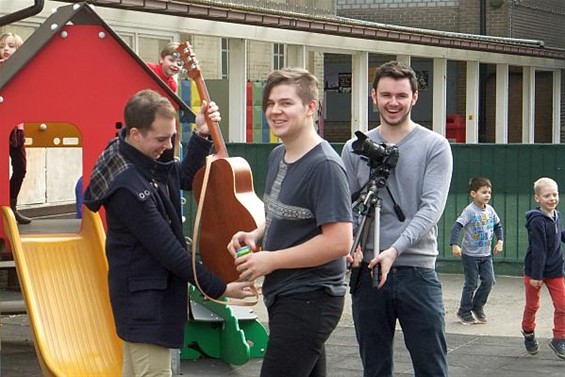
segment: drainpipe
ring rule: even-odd
[[[44,4],[44,0],[34,0],[34,4],[30,7],[8,14],[4,16],[0,17],[0,26],[2,26],[10,24],[35,15],[39,13],[43,10]]]

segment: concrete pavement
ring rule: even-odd
[[[542,297],[542,305],[538,313],[538,326],[536,331],[540,345],[540,353],[535,356],[528,355],[524,349],[520,326],[524,300],[522,282],[522,278],[498,276],[497,281],[485,310],[489,319],[488,323],[469,326],[461,324],[456,317],[463,281],[463,275],[440,274],[444,292],[444,300],[446,311],[446,326],[448,350],[449,375],[453,377],[467,376],[526,377],[561,377],[565,375],[565,361],[558,358],[549,347],[548,343],[552,336],[553,320],[553,309],[549,295],[544,287]],[[39,376],[40,372],[26,315],[2,316],[2,358],[1,367],[2,377]],[[362,370],[351,316],[350,303],[348,299],[340,324],[327,343],[326,347],[328,358],[328,377],[362,377]],[[196,361],[182,360],[181,365],[182,376],[209,377],[233,376],[246,377],[258,376],[261,366],[261,359],[255,359],[242,366],[232,366],[215,359],[203,359]],[[410,358],[404,347],[402,333],[399,328],[395,345],[395,376],[413,376]],[[267,318],[264,306],[260,303],[255,309],[260,320],[266,324]],[[3,301],[12,292],[1,292]]]

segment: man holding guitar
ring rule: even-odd
[[[191,189],[193,175],[203,163],[211,143],[204,138],[196,136],[190,138],[182,165],[172,159],[163,159],[164,152],[173,148],[171,140],[176,131],[176,112],[168,99],[151,90],[144,90],[135,94],[126,105],[124,113],[125,126],[116,138],[110,142],[97,161],[84,197],[84,203],[91,210],[96,211],[105,206],[107,225],[106,252],[109,268],[108,278],[111,302],[117,333],[124,342],[123,376],[171,376],[171,358],[169,348],[182,348],[187,312],[188,282],[195,284],[191,255],[188,251],[182,226],[179,188]],[[253,296],[249,282],[226,283],[198,262],[194,268],[202,288],[209,297],[218,298],[223,295],[231,297],[242,298]],[[203,114],[219,122],[220,117],[217,106],[212,102],[204,103],[196,119],[196,128],[203,133],[208,132]]]
[[[288,68],[272,72],[268,77],[263,94],[263,108],[271,130],[283,143],[272,151],[269,159],[264,198],[266,221],[250,232],[236,232],[227,248],[235,257],[237,249],[246,245],[256,252],[239,257],[235,261],[240,280],[252,281],[264,275],[263,292],[268,311],[270,335],[261,371],[261,377],[319,377],[326,376],[325,342],[337,325],[342,313],[346,288],[344,277],[346,269],[345,257],[352,245],[351,202],[346,173],[339,156],[328,143],[316,133],[313,116],[316,112],[318,92],[318,80],[306,70],[299,68]]]

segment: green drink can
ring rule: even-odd
[[[240,248],[236,251],[236,257],[238,258],[242,256],[246,255],[252,252],[249,246],[244,246]]]

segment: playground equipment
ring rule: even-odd
[[[194,360],[204,356],[221,359],[229,364],[242,365],[246,363],[252,358],[259,358],[264,356],[268,339],[267,331],[257,319],[257,315],[248,307],[227,306],[205,300],[200,292],[191,286],[189,291],[190,301],[190,313],[191,317],[185,328],[185,345],[181,352],[181,359],[187,359]]]
[[[81,228],[78,233],[38,234],[20,234],[13,212],[9,207],[3,206],[2,210],[3,222],[6,235],[12,246],[12,250],[33,334],[36,353],[45,376],[71,376],[98,377],[121,376],[122,354],[122,343],[116,334],[108,295],[107,274],[107,264],[104,252],[105,234],[102,223],[98,214],[85,210]]]
[[[87,186],[91,170],[98,156],[123,122],[123,106],[132,95],[141,89],[152,89],[169,98],[185,123],[194,115],[191,109],[156,76],[153,72],[85,2],[58,8],[0,69],[0,145],[7,155],[9,134],[15,125],[25,122],[27,135],[35,146],[50,147],[82,147],[83,185]],[[105,233],[100,215],[83,209],[80,231],[73,233],[38,234],[34,233],[21,234],[9,205],[8,190],[9,175],[8,158],[0,159],[0,203],[3,220],[0,224],[0,238],[6,240],[6,250],[12,252],[34,337],[36,350],[43,373],[48,376],[121,376],[122,343],[116,334],[108,295],[106,258],[104,252]],[[239,366],[251,358],[263,356],[267,337],[266,331],[252,314],[221,306],[215,307],[201,301],[199,305],[217,318],[202,324],[202,311],[192,310],[194,314],[186,326],[187,348],[181,351],[185,358],[215,357]],[[192,289],[191,301],[199,301],[198,295]]]

